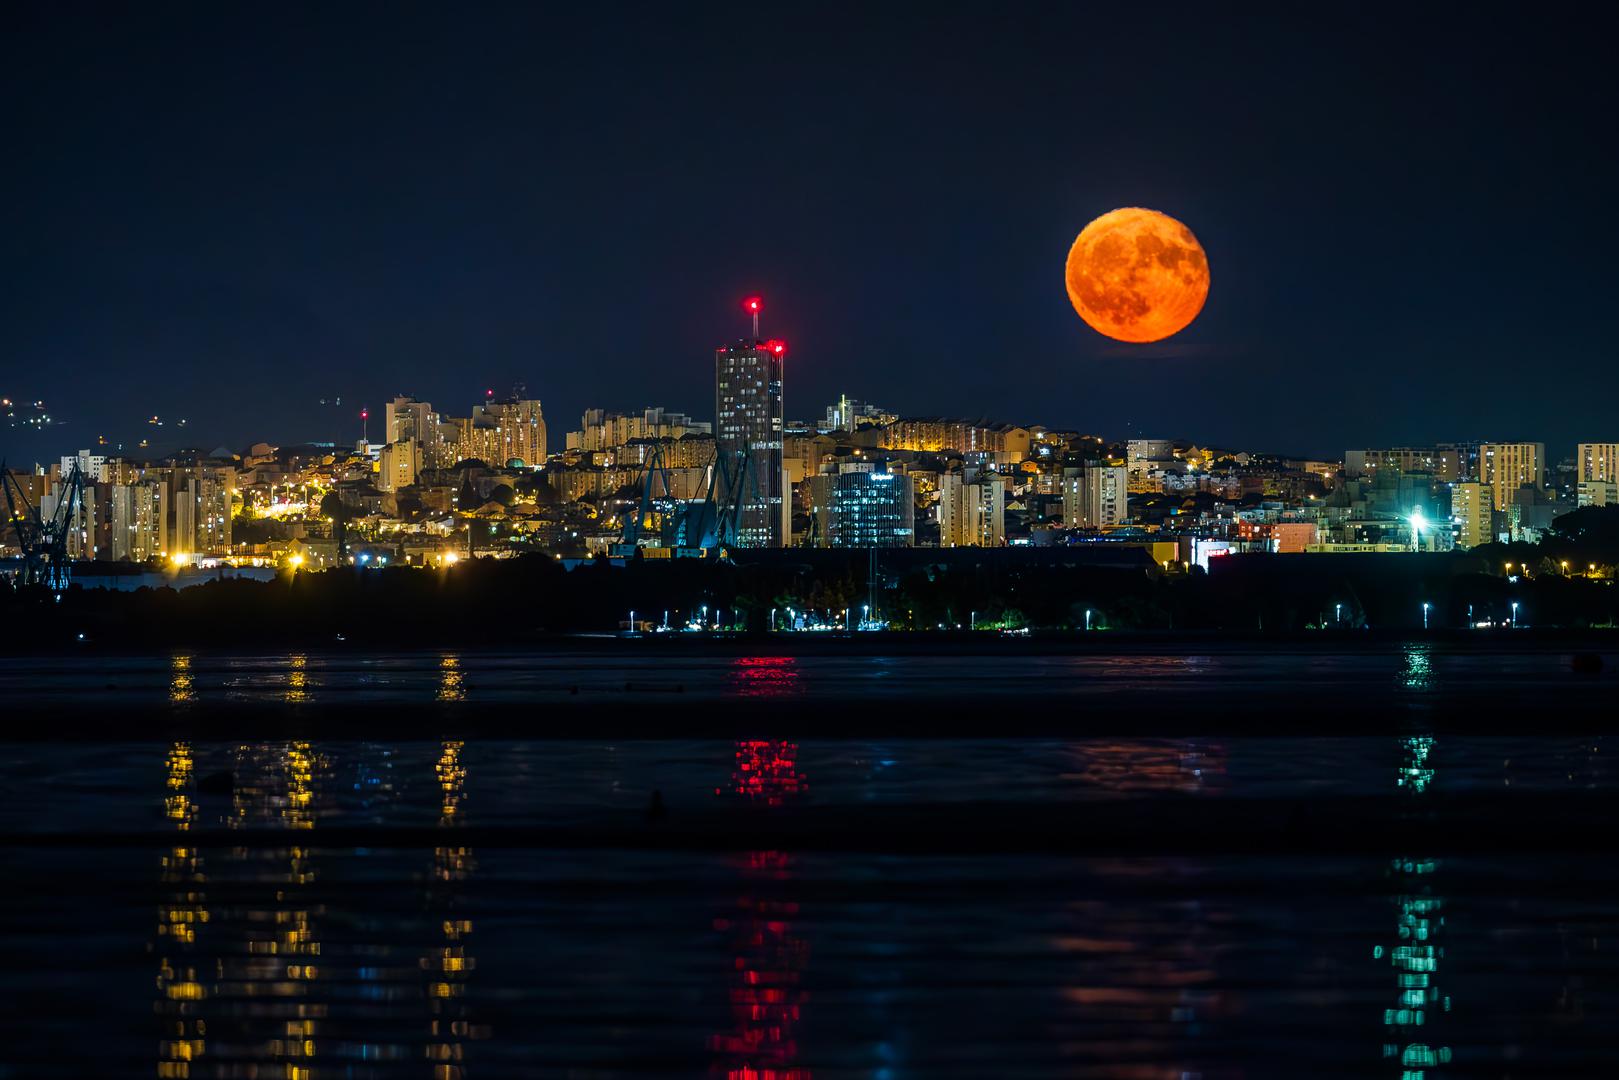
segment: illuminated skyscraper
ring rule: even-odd
[[[431,441],[438,423],[438,417],[429,403],[418,401],[408,396],[399,396],[385,405],[385,437],[388,444],[410,439],[425,444]]]
[[[1064,468],[1063,481],[1063,513],[1065,526],[1069,528],[1095,528],[1122,525],[1128,516],[1128,480],[1126,466],[1092,463],[1079,467]]]
[[[1530,486],[1541,490],[1544,486],[1545,447],[1543,443],[1486,443],[1480,446],[1480,480],[1491,486],[1494,506],[1504,509],[1515,501],[1514,497],[1521,486]]]
[[[1613,505],[1619,502],[1619,443],[1581,443],[1577,449],[1577,502],[1579,507]]]
[[[784,422],[783,385],[785,343],[742,340],[715,350],[716,423],[716,502],[721,506],[737,506],[737,545],[744,547],[783,547],[790,534],[791,501],[788,497],[783,451]]]
[[[1576,458],[1578,468],[1577,483],[1619,483],[1619,443],[1582,443],[1578,445]]]
[[[235,487],[234,470],[228,467],[175,470],[173,551],[216,555],[229,553],[231,545],[232,503]]]
[[[1468,550],[1490,542],[1494,539],[1491,487],[1485,484],[1473,482],[1451,484],[1451,516],[1456,530],[1455,547]]]
[[[1344,470],[1346,477],[1353,479],[1372,476],[1382,472],[1424,472],[1432,474],[1436,480],[1446,483],[1477,479],[1478,461],[1478,444],[1447,443],[1424,447],[1402,447],[1379,449],[1348,450],[1345,455]]]
[[[1005,479],[996,473],[980,473],[973,477],[960,472],[949,472],[940,476],[938,512],[940,531],[939,546],[944,547],[972,546],[993,547],[1004,545],[1004,527]]]
[[[113,485],[109,492],[109,535],[110,557],[115,560],[143,561],[165,554],[168,549],[167,528],[167,488],[160,482]]]
[[[820,546],[829,547],[878,548],[909,547],[914,545],[914,484],[909,476],[890,472],[887,467],[871,462],[846,462],[824,467],[822,472],[811,478],[811,500]]]
[[[547,432],[540,401],[515,397],[507,401],[486,403],[473,408],[471,417],[460,422],[461,428],[458,460],[478,459],[500,467],[514,460],[529,466],[543,465],[547,455]]]
[[[415,484],[421,465],[421,445],[412,438],[387,444],[382,450],[379,459],[379,469],[376,482],[379,491],[397,491]]]

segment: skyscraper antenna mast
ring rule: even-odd
[[[752,317],[752,325],[753,337],[756,342],[759,337],[759,316],[763,301],[758,297],[750,297],[744,303],[745,308],[749,311]]]

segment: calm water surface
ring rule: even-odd
[[[758,712],[757,736],[741,739],[343,738],[33,739],[7,744],[3,900],[0,1074],[13,1076],[332,1077],[964,1077],[1605,1076],[1617,1064],[1619,872],[1607,851],[1456,857],[1424,850],[1134,857],[1069,855],[551,849],[467,842],[506,828],[645,825],[654,791],[669,823],[697,814],[756,824],[824,810],[898,806],[1141,807],[1253,800],[1332,806],[1384,799],[1419,817],[1454,793],[1497,799],[1613,794],[1607,736],[1156,736],[1035,739],[982,738],[828,739],[770,729],[768,703],[778,695],[875,696],[898,709],[909,687],[948,685],[974,701],[1019,678],[1067,681],[1076,697],[1119,696],[1139,711],[1146,695],[1198,668],[1214,707],[1239,708],[1255,686],[1270,694],[1375,683],[1383,696],[1442,694],[1452,682],[1504,679],[1559,686],[1563,657],[1451,656],[1410,648],[1377,655],[1027,658],[1001,665],[999,687],[958,658],[709,658],[631,667],[602,658],[489,656],[169,657],[106,664],[100,686],[60,685],[69,668],[0,669],[8,702],[169,701],[179,710],[215,699],[301,703],[344,695],[404,705],[594,695],[610,710],[677,693]]]

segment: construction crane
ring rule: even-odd
[[[751,506],[764,506],[753,454],[744,449],[736,451],[727,456],[716,456],[716,479],[711,485],[710,499],[714,504],[714,527],[710,539],[715,546],[737,546],[744,511]],[[716,494],[723,489],[723,501]]]
[[[756,501],[760,493],[750,454],[744,452],[715,457],[695,498],[684,500],[675,497],[671,471],[661,447],[655,446],[642,464],[638,481],[639,497],[633,515],[625,518],[621,543],[613,546],[613,555],[631,556],[637,547],[673,548],[676,554],[692,555],[717,551],[736,546],[739,523],[750,488]]]
[[[675,534],[680,528],[680,503],[673,495],[671,475],[660,446],[654,444],[641,467],[638,504],[633,514],[625,519],[621,544],[627,548],[650,546],[674,546]]]
[[[22,586],[42,585],[59,594],[67,588],[71,571],[67,540],[78,525],[83,501],[83,481],[79,466],[76,462],[66,479],[61,483],[56,504],[49,519],[45,518],[4,462],[0,462],[0,489],[4,489],[8,520],[16,534],[23,560],[18,584]]]

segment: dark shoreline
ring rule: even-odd
[[[1089,655],[1195,646],[1223,651],[1264,650],[1285,647],[1305,652],[1343,652],[1363,648],[1434,646],[1507,654],[1570,650],[1619,656],[1619,628],[1526,627],[1519,629],[1414,631],[1408,628],[1273,632],[1110,630],[1048,630],[1011,634],[991,630],[842,632],[588,633],[511,632],[493,635],[427,637],[413,634],[320,633],[268,636],[224,630],[205,642],[116,640],[92,636],[61,643],[23,643],[10,649],[11,656],[167,656],[175,653],[210,654],[241,652],[312,652],[324,655],[362,654],[377,651],[424,655],[458,650],[484,654],[511,652],[662,654],[690,656],[785,655],[925,656],[930,655]]]

